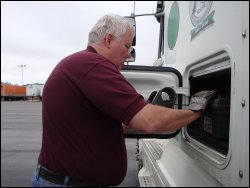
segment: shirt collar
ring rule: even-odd
[[[97,53],[97,51],[95,50],[96,49],[91,46],[87,46],[86,51],[94,53]]]

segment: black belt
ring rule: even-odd
[[[43,179],[52,183],[63,185],[65,180],[66,176],[61,175],[51,171],[41,166],[40,167],[40,172],[39,174]],[[84,182],[76,180],[69,178],[69,180],[67,186],[76,187],[107,187],[101,184],[89,182]]]

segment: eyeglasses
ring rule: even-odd
[[[128,44],[124,44],[124,45],[128,52],[130,54],[134,48]],[[116,38],[121,42],[122,42],[121,39],[122,38]]]
[[[127,49],[129,54],[132,52],[133,48],[133,47],[126,44],[125,45],[126,49]]]

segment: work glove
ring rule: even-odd
[[[204,112],[206,108],[210,103],[215,96],[216,98],[216,96],[218,92],[215,90],[208,91],[204,90],[205,91],[201,91],[192,95],[189,106],[189,109],[195,111],[200,111]]]

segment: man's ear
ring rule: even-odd
[[[109,48],[110,45],[112,40],[113,40],[113,35],[109,33],[105,36],[105,40],[104,38],[105,42],[105,45]]]

